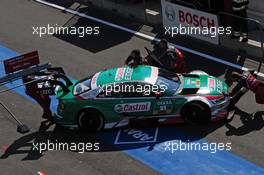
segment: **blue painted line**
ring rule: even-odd
[[[114,141],[116,136],[117,131],[113,130],[103,132],[99,134],[99,138],[114,146],[117,150],[123,150],[127,154],[136,159],[147,165],[157,171],[163,174],[170,175],[185,175],[194,174],[201,175],[205,174],[216,175],[249,175],[264,175],[264,169],[230,152],[226,151],[215,151],[214,143],[211,143],[211,149],[208,148],[208,151],[194,150],[189,149],[188,151],[182,150],[173,151],[166,149],[166,145],[169,142],[174,143],[174,149],[182,143],[184,143],[190,147],[191,143],[203,145],[208,145],[209,143],[203,139],[194,136],[186,132],[179,129],[175,126],[165,127],[159,128],[158,138],[156,143],[132,144],[114,145]],[[142,130],[147,134],[149,129]],[[184,146],[181,148],[184,149]]]
[[[176,151],[172,153],[164,148],[164,144],[168,141],[172,141],[179,144],[181,142],[204,143],[208,143],[204,140],[193,136],[176,128],[175,126],[160,128],[159,130],[158,139],[156,144],[150,143],[138,144],[118,145],[114,145],[114,143],[117,132],[116,130],[112,130],[99,133],[98,136],[105,141],[122,150],[127,154],[136,159],[149,166],[160,173],[168,175],[182,175],[195,174],[225,175],[263,175],[264,173],[264,169],[230,152],[224,151],[217,151],[216,153],[212,153],[209,151]],[[17,55],[17,53],[0,45],[0,61]],[[17,93],[33,102],[33,100],[26,95],[23,88],[19,88],[14,90]],[[6,85],[8,87],[12,87],[17,84],[21,83],[21,79]],[[52,110],[54,111],[56,107],[56,102],[55,98],[52,98]],[[4,69],[1,63],[0,70],[0,76],[4,76]],[[153,149],[149,148],[153,147]]]
[[[5,74],[4,66],[2,62],[7,59],[19,55],[18,53],[5,47],[0,44],[0,77],[4,76]],[[35,100],[28,96],[25,92],[25,91],[24,87],[21,87],[14,89],[14,92],[18,93],[18,94],[35,104],[36,102]],[[5,85],[7,88],[11,88],[16,86],[22,84],[22,80],[15,80],[17,81],[13,81]],[[51,100],[51,109],[52,111],[56,111],[57,101],[54,95],[53,97],[52,95]]]

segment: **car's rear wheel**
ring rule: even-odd
[[[102,130],[104,126],[104,120],[103,116],[99,111],[95,110],[81,110],[78,116],[78,124],[80,129],[85,130],[90,132],[94,132]]]
[[[211,116],[210,112],[210,108],[205,104],[201,102],[192,102],[185,104],[181,112],[181,114],[185,122],[193,125],[197,125],[207,123],[210,121]]]

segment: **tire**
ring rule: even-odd
[[[83,130],[91,132],[94,132],[102,130],[104,127],[104,120],[103,116],[99,111],[95,110],[82,110],[81,112],[80,110],[78,117],[77,122],[80,129]]]
[[[201,102],[191,102],[186,104],[185,104],[181,112],[181,114],[185,122],[192,125],[198,125],[207,123],[210,121],[211,115],[210,108],[205,104]]]

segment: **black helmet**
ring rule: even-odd
[[[160,43],[163,43],[167,45],[168,43],[168,41],[167,40],[163,38],[163,39],[160,40]]]
[[[139,57],[141,53],[140,54],[140,50],[136,49],[131,52],[136,56]]]

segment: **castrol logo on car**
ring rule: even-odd
[[[150,111],[150,109],[151,103],[149,102],[142,102],[140,103],[133,103],[119,104],[115,105],[115,111],[118,113],[122,113],[137,112],[141,112]]]

